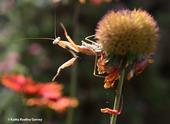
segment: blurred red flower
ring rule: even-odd
[[[26,97],[26,103],[29,105],[35,105],[46,106],[56,111],[61,112],[65,111],[68,107],[75,107],[78,105],[78,101],[76,99],[63,96],[62,97],[62,93],[63,85],[56,82],[47,82],[43,83],[33,81],[31,77],[27,77],[23,75],[9,74],[4,74],[1,79],[1,83],[8,88],[9,88],[15,91],[23,94],[30,97],[27,99]]]
[[[44,98],[31,98],[26,100],[27,105],[33,106],[34,105],[43,106],[47,106],[52,109],[56,111],[61,113],[66,111],[67,109],[67,108],[71,107],[75,107],[79,104],[78,103],[77,99],[73,98],[65,97],[61,97],[61,98],[54,100],[52,100]]]
[[[35,92],[34,88],[35,89],[34,85],[32,88],[32,84],[34,83],[32,79],[29,77],[26,78],[26,77],[22,75],[18,75],[14,74],[13,75],[5,74],[1,76],[3,77],[2,78],[1,81],[3,85],[15,91],[20,92],[25,92],[27,93],[27,91],[25,91],[25,89],[28,90],[28,94],[30,90],[30,92]],[[31,85],[28,87],[26,86]]]
[[[38,92],[37,93],[45,98],[53,99],[57,99],[57,98],[62,96],[62,91],[61,90],[63,89],[63,85],[55,83],[47,82],[49,83],[45,83],[39,84],[37,86]]]

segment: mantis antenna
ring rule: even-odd
[[[36,39],[35,40],[39,39],[46,40],[50,40],[54,41],[55,39],[56,37],[57,39],[56,32],[56,6],[55,8],[54,21],[54,38],[43,38],[45,37],[41,38],[25,38],[21,39],[22,40],[34,39],[32,40]]]
[[[56,8],[55,6],[55,10],[54,19],[54,37],[56,38],[57,37],[56,34]]]
[[[56,39],[52,38],[43,38],[45,37],[41,38],[24,38],[20,40],[23,40],[34,39],[32,40],[36,39],[35,40],[39,39],[46,40],[50,40],[54,41]],[[54,21],[54,37],[57,38],[56,33],[56,8],[55,8]]]
[[[24,38],[20,40],[26,40],[31,39],[35,40],[39,39],[46,40],[50,40],[54,41],[56,39],[50,38]]]

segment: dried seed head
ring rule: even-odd
[[[132,10],[134,11],[127,10],[123,10],[115,12],[116,11],[111,11],[106,14],[97,25],[96,34],[97,42],[101,43],[103,47],[104,50],[109,53],[112,52],[116,55],[125,55],[130,53],[135,54],[149,54],[153,52],[155,50],[158,39],[158,30],[159,30],[155,21],[146,11],[142,10],[138,9],[140,10]]]

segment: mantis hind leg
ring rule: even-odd
[[[56,81],[55,80],[60,73],[61,71],[62,70],[73,65],[76,61],[78,57],[75,52],[68,48],[67,49],[73,56],[74,57],[70,59],[61,65],[58,69],[56,74],[55,75],[52,79],[52,81]]]
[[[57,72],[53,78],[52,81],[56,81],[55,80],[60,73],[62,69],[64,69],[68,67],[69,67],[74,64],[77,59],[77,56],[76,58],[75,57],[71,58],[71,59],[67,61],[58,68]]]

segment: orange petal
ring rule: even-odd
[[[108,108],[102,108],[104,109],[100,109],[102,113],[104,113],[112,115],[119,115],[121,112],[117,110],[115,110]]]
[[[102,52],[100,56],[100,57],[97,62],[98,72],[99,74],[103,74],[106,73],[106,68],[105,64],[106,58],[106,53],[104,52]]]
[[[109,74],[105,77],[104,84],[104,88],[109,88],[114,86],[114,83],[117,82],[115,81],[119,79],[119,69],[115,68],[109,73],[111,74]]]
[[[134,74],[134,70],[130,70],[130,72],[128,72],[127,76],[127,80],[131,80],[133,78]]]

